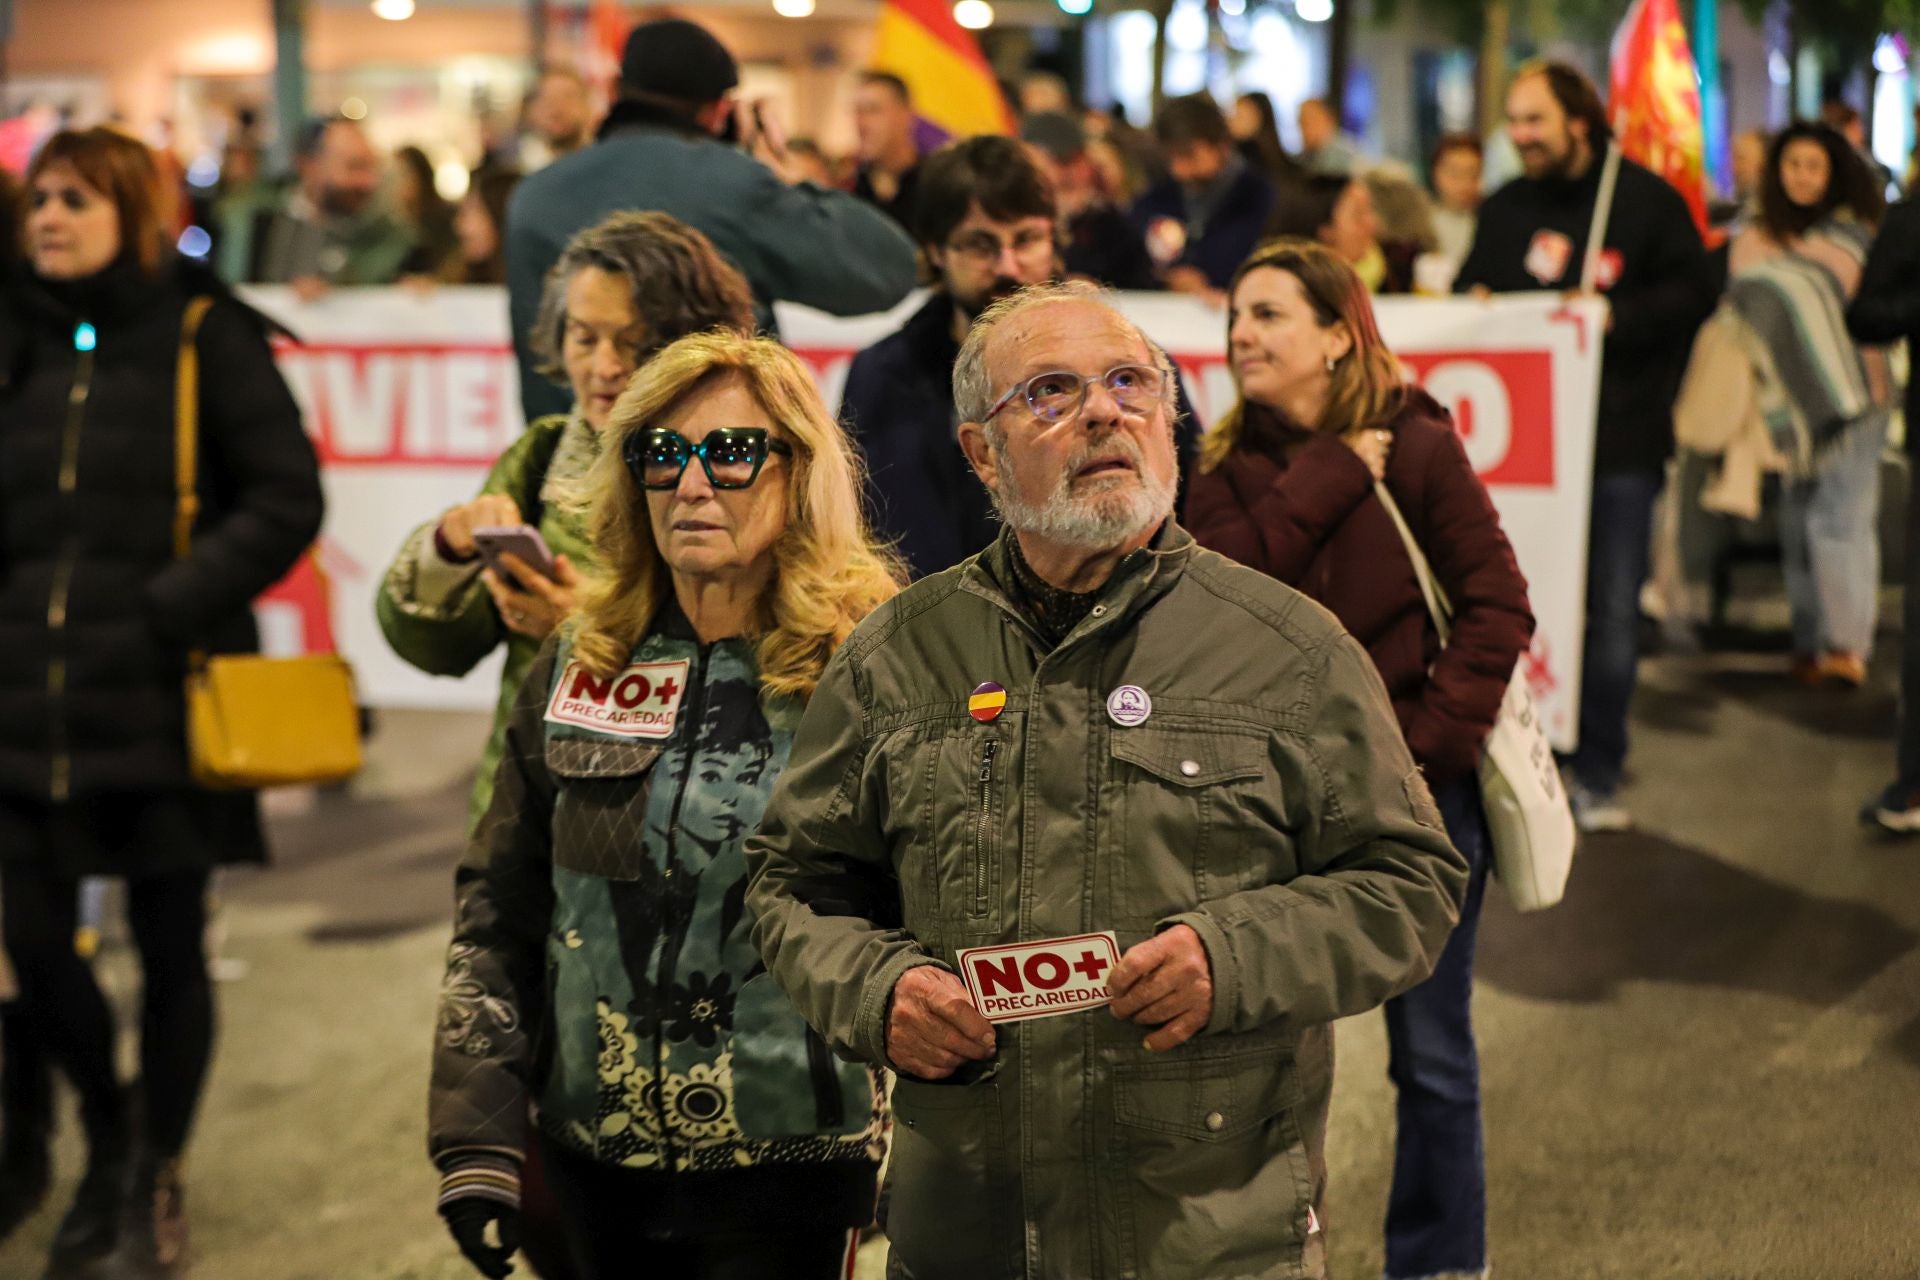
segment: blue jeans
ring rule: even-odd
[[[1784,575],[1791,609],[1795,653],[1812,657],[1833,650],[1864,657],[1870,653],[1876,617],[1880,558],[1878,527],[1881,454],[1889,421],[1882,410],[1851,423],[1813,477],[1783,486],[1780,517]]]
[[[1569,763],[1574,778],[1597,796],[1611,796],[1618,788],[1628,748],[1628,714],[1637,676],[1639,596],[1649,571],[1653,509],[1664,480],[1655,473],[1611,473],[1594,477],[1590,523],[1584,647],[1577,748]]]
[[[1476,779],[1470,777],[1436,787],[1434,793],[1451,840],[1470,863],[1470,878],[1458,926],[1447,943],[1433,974],[1423,983],[1384,1005],[1390,1050],[1389,1074],[1397,1089],[1397,1140],[1393,1179],[1386,1221],[1386,1276],[1406,1280],[1452,1271],[1475,1273],[1486,1267],[1486,1193],[1477,1056],[1471,1018],[1473,954],[1492,850]]]

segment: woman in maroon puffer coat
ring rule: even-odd
[[[1295,586],[1328,608],[1367,649],[1387,686],[1409,746],[1427,776],[1453,841],[1474,868],[1460,923],[1431,978],[1386,1005],[1393,1079],[1398,1091],[1398,1145],[1386,1227],[1388,1279],[1481,1275],[1486,1271],[1485,1188],[1477,1065],[1470,1016],[1473,947],[1490,851],[1475,769],[1517,660],[1533,634],[1526,585],[1484,487],[1472,470],[1449,415],[1431,397],[1405,383],[1399,364],[1380,338],[1366,290],[1351,268],[1322,246],[1296,239],[1270,242],[1241,267],[1230,287],[1229,352],[1240,401],[1205,439],[1187,505],[1187,524],[1199,542]],[[1382,480],[1406,519],[1455,611],[1451,641],[1442,649],[1408,554],[1373,485]]]

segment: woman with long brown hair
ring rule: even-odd
[[[1796,431],[1773,433],[1786,468],[1779,522],[1793,637],[1792,676],[1806,684],[1830,682],[1854,688],[1864,685],[1877,615],[1880,463],[1893,405],[1893,382],[1885,350],[1859,344],[1845,331],[1843,315],[1860,282],[1866,254],[1886,209],[1879,181],[1845,137],[1825,124],[1800,122],[1783,129],[1770,146],[1761,180],[1758,218],[1731,244],[1726,309],[1739,318],[1754,347],[1764,350],[1770,370],[1749,370],[1771,420],[1794,423]]]
[[[1386,1004],[1391,1076],[1398,1089],[1398,1144],[1387,1226],[1387,1277],[1475,1276],[1486,1268],[1485,1195],[1477,1064],[1470,1015],[1472,955],[1491,850],[1475,770],[1513,671],[1534,629],[1524,581],[1491,503],[1444,409],[1407,381],[1376,324],[1367,289],[1349,264],[1328,247],[1295,238],[1264,245],[1241,267],[1230,286],[1229,347],[1238,403],[1206,439],[1188,500],[1187,523],[1198,542],[1292,584],[1327,607],[1367,649],[1385,683],[1412,754],[1427,776],[1452,841],[1473,869],[1459,925],[1429,980]],[[1443,646],[1392,511],[1397,507],[1454,610],[1451,637]]]
[[[155,161],[144,145],[103,127],[51,137],[30,167],[24,265],[0,292],[0,608],[0,821],[5,940],[33,1028],[78,1092],[89,1166],[54,1240],[49,1277],[90,1276],[126,1240],[122,1261],[148,1275],[174,1275],[186,1248],[181,1162],[212,1053],[215,1011],[203,948],[207,883],[215,865],[265,859],[264,837],[253,792],[208,790],[193,781],[186,748],[184,683],[190,655],[257,649],[251,601],[290,569],[318,532],[323,507],[317,465],[297,407],[272,358],[264,320],[168,246]],[[143,965],[139,1123],[116,1075],[113,1013],[73,943],[79,880],[94,875],[125,879],[130,930]],[[175,554],[176,369],[189,342],[205,370],[197,406],[200,506],[185,556]]]

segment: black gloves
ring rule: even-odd
[[[502,1280],[513,1272],[511,1260],[519,1246],[519,1210],[500,1200],[485,1196],[465,1196],[442,1205],[440,1211],[461,1251],[478,1271],[491,1280]],[[495,1223],[499,1245],[487,1243],[486,1227]]]

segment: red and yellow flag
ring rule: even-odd
[[[617,0],[593,0],[586,17],[584,73],[611,96],[617,95],[620,70],[627,38],[634,24]]]
[[[900,77],[909,88],[916,114],[935,138],[922,138],[925,143],[986,133],[1009,133],[1014,120],[996,79],[972,34],[954,20],[949,0],[883,0],[871,65]]]
[[[1610,74],[1610,116],[1622,153],[1665,179],[1682,194],[1704,236],[1707,230],[1704,128],[1698,77],[1676,0],[1635,0],[1613,43]]]

